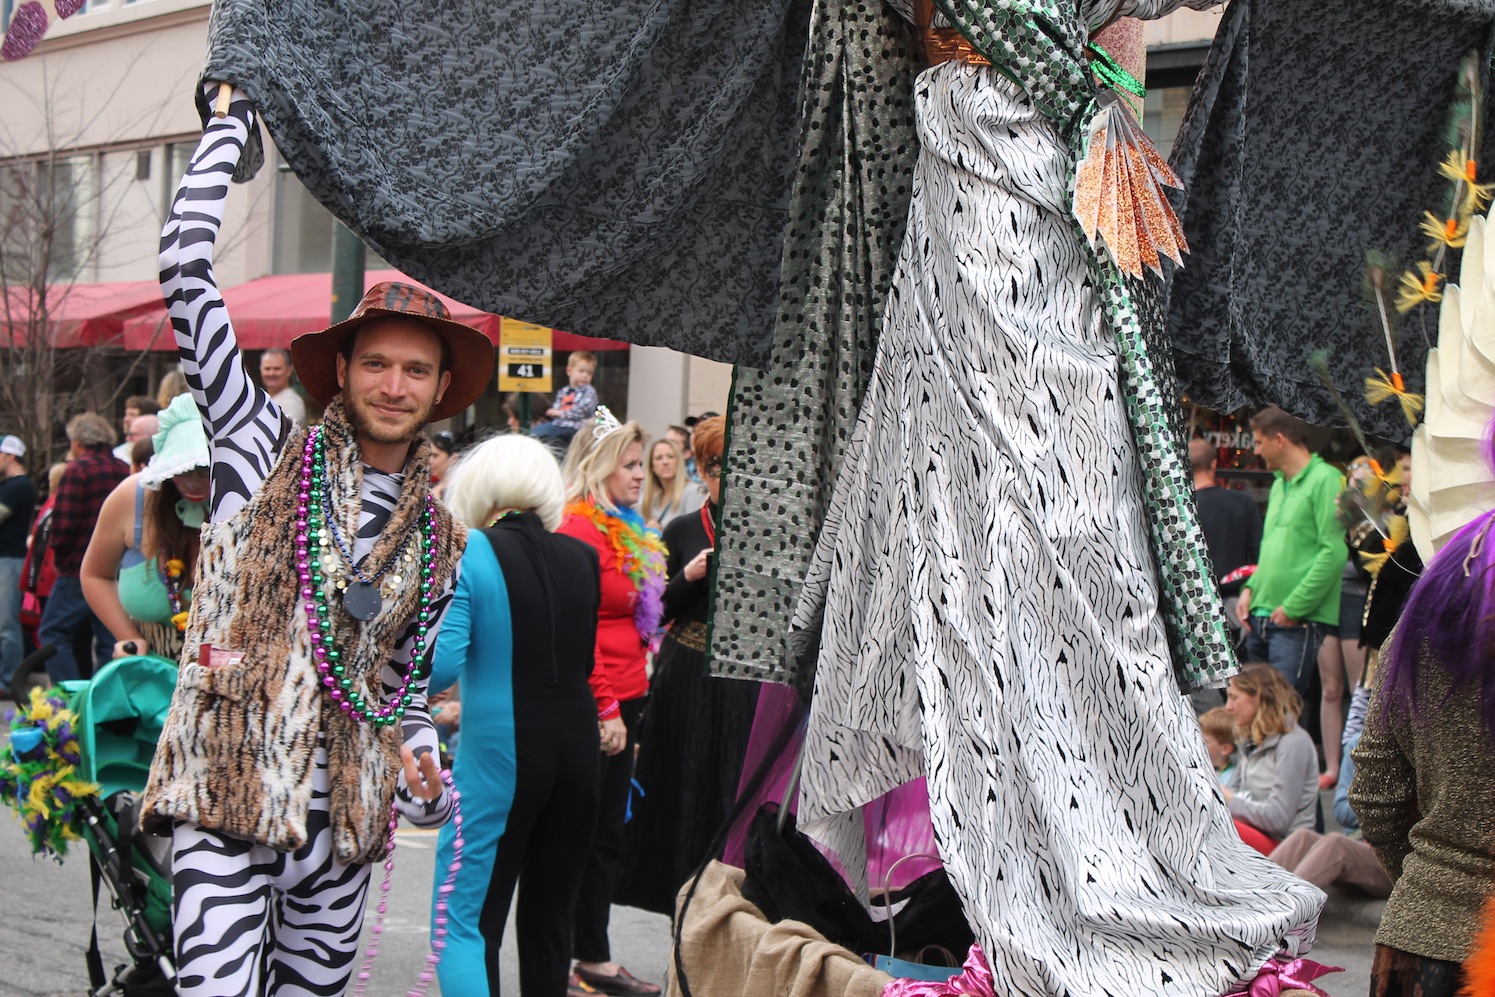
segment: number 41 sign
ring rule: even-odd
[[[550,328],[505,318],[501,320],[498,365],[498,391],[503,392],[549,392],[552,387],[552,332]]]

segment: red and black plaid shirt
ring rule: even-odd
[[[86,548],[91,538],[102,504],[110,493],[129,473],[129,467],[112,455],[110,448],[105,447],[87,451],[69,464],[60,481],[53,513],[50,542],[58,575],[78,576]]]

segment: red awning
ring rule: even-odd
[[[164,305],[157,281],[136,281],[87,284],[53,285],[48,288],[45,317],[48,340],[55,348],[69,348],[116,345],[121,340],[126,323],[142,316],[164,315]],[[31,331],[32,316],[41,312],[29,287],[7,287],[0,303],[0,348],[24,345]]]
[[[241,349],[288,348],[296,336],[328,327],[332,284],[330,273],[271,275],[223,290],[223,295]],[[124,323],[124,345],[135,350],[170,350],[176,348],[163,304],[158,313],[137,315]],[[500,317],[443,297],[450,308],[454,319],[478,329],[496,344],[500,333]],[[554,331],[553,348],[557,350],[604,350],[627,349],[627,343]],[[394,270],[376,270],[365,273],[365,288],[386,280],[416,282]]]

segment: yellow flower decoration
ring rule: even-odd
[[[1435,270],[1428,261],[1420,261],[1417,266],[1418,272],[1404,271],[1401,276],[1395,307],[1399,313],[1405,313],[1423,303],[1439,303],[1443,296],[1441,288],[1444,279],[1443,275]]]
[[[1477,184],[1477,166],[1476,161],[1467,157],[1462,150],[1454,149],[1439,167],[1440,174],[1456,184],[1462,185],[1459,198],[1460,212],[1464,214],[1471,214],[1480,210],[1490,202],[1495,192],[1495,184]]]
[[[51,720],[55,712],[54,706],[48,698],[49,689],[33,687],[30,694],[30,707],[27,713],[27,718],[33,721]]]
[[[1398,372],[1388,375],[1380,368],[1375,368],[1375,376],[1367,378],[1365,382],[1365,398],[1371,405],[1378,405],[1393,397],[1400,403],[1404,416],[1409,424],[1415,427],[1419,416],[1424,406],[1424,396],[1406,391],[1404,380]]]
[[[1460,249],[1465,245],[1469,225],[1467,220],[1461,222],[1457,218],[1440,219],[1430,212],[1426,212],[1419,229],[1430,239],[1429,252],[1435,252],[1441,247],[1452,249]]]

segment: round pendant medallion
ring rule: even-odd
[[[355,619],[366,622],[375,619],[382,609],[382,597],[377,587],[360,581],[348,586],[343,592],[343,602],[345,610]]]

